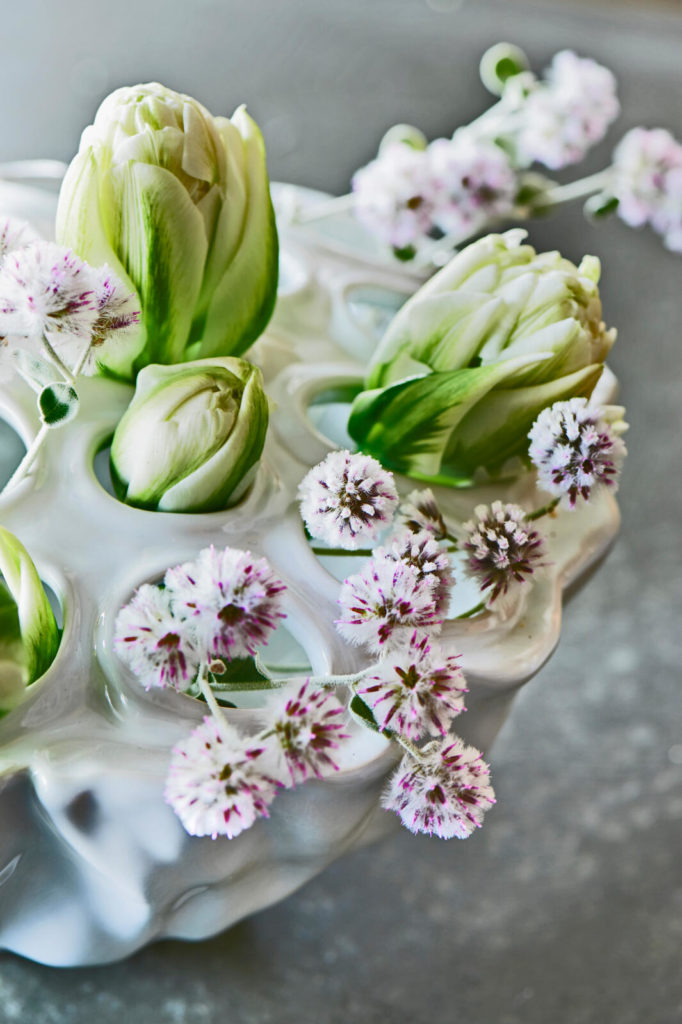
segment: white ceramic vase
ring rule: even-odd
[[[352,224],[340,223],[341,243],[313,231],[283,227],[281,292],[273,322],[249,355],[261,365],[274,407],[263,459],[251,490],[239,506],[226,512],[196,515],[145,512],[118,503],[96,476],[95,457],[128,403],[133,388],[96,378],[82,382],[80,416],[62,431],[52,431],[30,477],[0,501],[0,522],[23,541],[62,608],[65,629],[57,658],[43,678],[30,687],[26,701],[0,721],[0,946],[47,964],[72,966],[116,960],[158,937],[204,938],[292,892],[341,854],[398,826],[396,817],[379,809],[379,796],[398,755],[387,740],[352,723],[339,773],[277,796],[271,815],[234,840],[189,837],[161,797],[171,746],[200,720],[206,705],[170,691],[144,691],[112,652],[113,619],[133,590],[210,543],[246,548],[266,556],[287,584],[287,618],[269,657],[296,660],[316,673],[353,671],[358,657],[340,639],[333,625],[340,577],[358,562],[317,558],[304,538],[295,500],[297,483],[342,437],[342,407],[327,400],[339,386],[356,381],[381,325],[419,281],[367,253]],[[550,565],[524,601],[503,620],[488,616],[447,622],[442,640],[460,653],[470,689],[467,713],[456,721],[456,732],[488,753],[519,686],[540,668],[559,640],[563,589],[583,580],[616,535],[619,518],[614,499],[604,494],[593,505],[546,520]],[[445,514],[456,519],[468,518],[474,504],[500,497],[538,506],[544,502],[528,476],[508,486],[437,494]],[[28,445],[38,429],[33,394],[20,381],[3,390],[0,413]],[[0,189],[4,210],[49,221],[49,201],[35,192],[15,189],[10,197]],[[228,713],[237,724],[251,725],[254,711],[246,705]],[[607,373],[598,399],[610,400],[614,381]],[[302,189],[293,196],[306,203],[312,195]],[[460,587],[464,604],[474,598]],[[277,197],[292,198],[289,185]]]

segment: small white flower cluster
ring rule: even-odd
[[[270,696],[260,713],[263,729],[255,736],[244,736],[221,716],[206,717],[201,725],[173,748],[164,796],[190,835],[234,838],[261,818],[269,816],[269,807],[279,790],[305,782],[311,775],[320,778],[338,769],[332,753],[348,735],[343,730],[344,708],[332,693],[307,682],[293,681]]]
[[[586,398],[574,398],[567,401],[558,402],[541,413],[529,433],[530,444],[529,455],[538,472],[538,484],[544,490],[560,499],[564,506],[574,508],[579,498],[588,501],[594,491],[606,486],[616,491],[618,483],[618,477],[626,452],[624,443],[604,417],[603,409],[589,407]]]
[[[357,171],[351,180],[355,214],[364,225],[401,258],[412,259],[425,239],[446,235],[455,244],[513,213],[526,180],[522,172],[536,162],[555,171],[584,159],[590,148],[600,141],[619,112],[615,77],[607,68],[567,50],[557,53],[542,80],[527,70],[508,78],[499,102],[471,124],[458,129],[451,138],[438,138],[427,145],[414,129],[411,138],[397,142],[390,131],[375,160]]]
[[[525,585],[542,564],[544,552],[543,538],[528,522],[524,511],[519,505],[494,501],[490,506],[480,505],[474,509],[474,518],[463,524],[464,539],[462,546],[467,555],[467,567],[470,575],[477,579],[482,590],[486,595],[486,602],[489,608],[497,602],[513,600],[513,596],[518,587]]]
[[[397,142],[382,148],[376,159],[356,172],[352,180],[356,216],[372,232],[399,255],[411,256],[421,241],[435,231],[467,237],[488,223],[511,213],[518,186],[517,176],[505,151],[489,140],[481,140],[466,131],[458,131],[451,139],[439,138],[423,149],[416,149],[407,143]]]
[[[39,239],[28,224],[6,217],[0,223],[0,343],[9,348],[42,349],[44,354],[56,356],[71,374],[93,374],[96,370],[98,353],[136,325],[140,316],[135,295],[128,293],[107,265],[94,269],[67,248]]]
[[[667,248],[682,253],[682,145],[665,129],[647,129],[639,127],[631,129],[622,139],[613,154],[611,191],[618,202],[617,214],[630,226],[639,227],[648,224],[661,235]]]
[[[591,59],[583,58],[568,50],[556,53],[543,81],[534,81],[520,105],[518,116],[520,128],[512,134],[517,147],[517,157],[520,167],[539,162],[554,171],[583,160],[590,148],[604,137],[608,128],[621,111],[616,92],[616,80],[611,71]]]
[[[186,691],[196,678],[214,713],[173,748],[164,796],[190,834],[234,837],[252,825],[260,817],[268,817],[268,808],[278,791],[305,782],[310,776],[321,777],[337,769],[333,752],[346,737],[341,720],[345,709],[330,692],[307,681],[294,680],[270,694],[261,713],[262,730],[256,735],[244,736],[226,720],[205,678],[221,662],[253,655],[284,616],[282,609],[283,582],[274,574],[267,560],[237,549],[203,549],[195,560],[167,569],[163,586],[142,585],[117,616],[114,634],[114,648],[146,688],[171,686]]]

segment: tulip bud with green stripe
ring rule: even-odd
[[[36,569],[27,551],[17,538],[0,526],[0,711],[6,711],[20,702],[28,685],[43,675],[54,659],[59,645],[59,633],[55,618]]]
[[[112,479],[117,496],[128,504],[147,509],[178,512],[207,512],[220,510],[236,502],[248,487],[263,449],[268,421],[268,401],[263,389],[260,369],[239,358],[217,357],[176,366],[150,365],[140,372],[132,402],[118,425],[112,442],[110,460]]]
[[[103,101],[92,125],[84,130],[79,151],[69,167],[60,194],[57,215],[57,239],[95,266],[106,262],[131,291],[136,290],[142,312],[139,328],[107,355],[104,370],[128,380],[143,366],[153,362],[174,363],[216,355],[239,355],[262,333],[270,317],[276,296],[278,247],[261,131],[241,106],[230,119],[212,116],[199,102],[155,83],[118,89]]]
[[[602,372],[604,360],[615,339],[615,331],[604,328],[598,286],[601,265],[595,257],[586,256],[578,267],[556,252],[537,253],[522,241],[526,233],[516,228],[501,235],[492,234],[468,246],[408,300],[391,323],[372,360],[362,392],[355,399],[347,427],[360,448],[390,468],[424,480],[454,484],[469,483],[481,469],[494,476],[514,457],[527,455],[527,433],[541,410],[559,400],[590,395]]]

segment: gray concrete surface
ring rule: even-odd
[[[630,456],[621,490],[624,519],[621,539],[600,572],[566,613],[563,640],[553,660],[523,692],[491,757],[499,801],[482,832],[463,843],[411,838],[408,833],[340,861],[294,897],[206,943],[160,943],[118,966],[59,972],[0,954],[0,1021],[27,1024],[210,1024],[621,1024],[675,1024],[682,1019],[682,737],[680,701],[681,522],[682,260],[663,251],[657,239],[614,222],[593,228],[574,209],[531,229],[536,247],[560,247],[573,258],[592,251],[604,261],[603,298],[608,321],[621,329],[612,360],[628,407]],[[625,110],[618,129],[639,123],[667,125],[682,137],[682,17],[645,8],[624,12],[487,0],[454,4],[439,0],[251,0],[175,4],[153,0],[101,5],[28,1],[3,5],[0,75],[0,158],[70,154],[98,96],[118,84],[156,77],[196,95],[218,113],[245,99],[267,130],[273,176],[342,191],[354,167],[369,157],[385,125],[410,119],[435,136],[482,109],[486,97],[474,77],[478,54],[499,37],[524,42],[535,61],[566,45],[602,60],[618,71]],[[605,144],[589,163],[596,169],[610,149]]]

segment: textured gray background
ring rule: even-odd
[[[160,943],[118,966],[57,972],[0,953],[0,1021],[36,1024],[118,1024],[124,1017],[135,1024],[418,1024],[435,1021],[475,1024],[674,1024],[682,1019],[682,787],[682,736],[680,706],[680,403],[682,366],[681,259],[664,253],[656,238],[612,222],[593,229],[576,210],[568,210],[531,230],[537,247],[560,247],[573,258],[592,251],[604,260],[603,298],[608,321],[621,329],[611,363],[620,377],[631,424],[629,461],[621,490],[624,524],[617,546],[588,588],[567,611],[561,646],[552,661],[521,695],[491,757],[499,801],[482,831],[465,843],[410,838],[408,834],[344,859],[292,898],[207,943]],[[75,0],[3,0],[0,51],[0,159],[46,155],[69,158],[99,98],[116,85],[155,78],[198,97],[218,114],[245,100],[266,131],[272,176],[343,192],[353,169],[370,157],[384,128],[399,119],[416,122],[431,136],[445,133],[483,108],[487,100],[475,74],[479,52],[501,37],[521,42],[539,65],[567,45],[606,62],[619,74],[625,112],[611,138],[634,123],[665,124],[682,137],[682,15],[642,2],[623,11],[503,0],[192,0],[124,0],[78,4]],[[607,143],[589,162],[596,169],[610,151]]]

